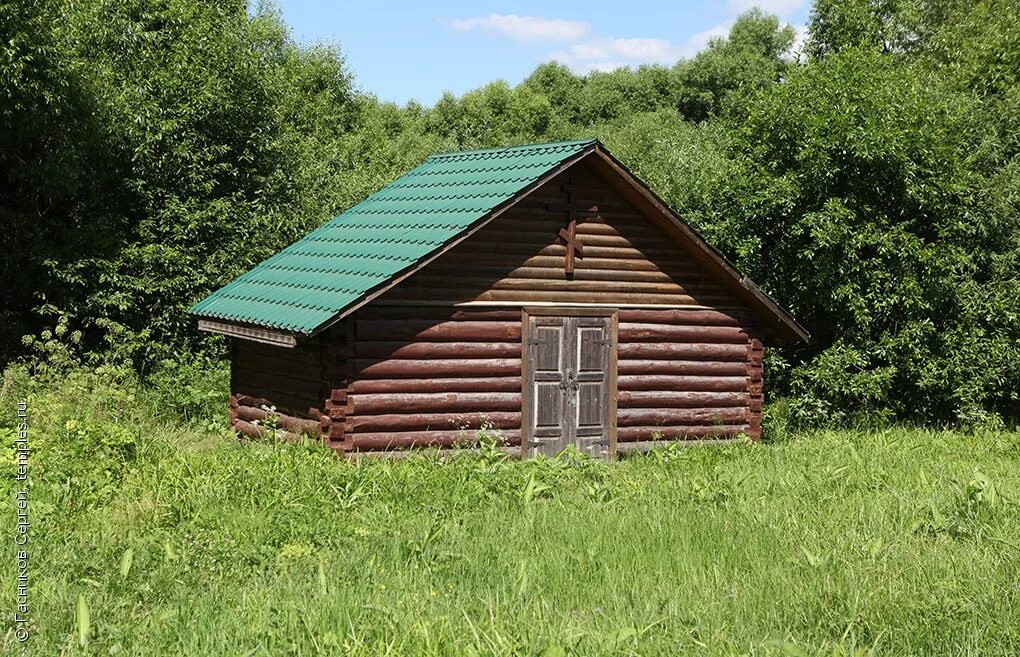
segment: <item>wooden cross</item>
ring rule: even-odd
[[[567,204],[565,209],[568,215],[568,225],[558,231],[558,237],[566,247],[566,253],[564,267],[564,271],[567,276],[572,276],[575,268],[575,258],[584,256],[583,246],[576,236],[576,225],[579,218],[598,216],[598,206],[594,205],[586,210],[578,209],[574,196],[574,192],[564,185],[564,189],[567,193]],[[560,208],[553,208],[551,204],[547,204],[547,210],[555,210]]]

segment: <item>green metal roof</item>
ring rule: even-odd
[[[587,140],[438,154],[244,274],[188,309],[197,316],[305,334],[313,331],[381,285],[433,253],[560,164],[590,147],[595,140]]]

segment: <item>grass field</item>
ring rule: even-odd
[[[345,462],[318,448],[269,444],[240,445],[223,432],[223,420],[194,409],[221,407],[216,380],[149,390],[115,374],[75,374],[43,384],[9,370],[0,399],[5,464],[12,482],[12,412],[19,397],[28,398],[34,447],[30,558],[32,622],[27,652],[34,655],[783,655],[1013,655],[1020,653],[1020,434],[967,434],[896,428],[884,431],[823,431],[784,436],[772,444],[670,449],[608,465],[574,458],[511,462],[494,453],[443,461],[433,454],[400,461]],[[19,654],[10,614],[14,601],[13,522],[6,531],[0,653]],[[181,396],[179,417],[158,416],[153,395]],[[4,513],[14,519],[13,492],[8,493]]]

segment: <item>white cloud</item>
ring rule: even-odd
[[[786,17],[803,7],[807,2],[807,0],[729,0],[728,5],[731,13],[738,14],[757,6],[765,13],[777,15],[781,17]]]
[[[481,30],[492,32],[520,41],[548,41],[569,42],[578,40],[591,30],[590,24],[586,22],[530,16],[521,16],[510,14],[491,14],[486,17],[477,17],[451,20],[449,24],[454,30],[463,32]]]

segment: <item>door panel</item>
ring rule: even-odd
[[[528,368],[526,383],[531,394],[528,417],[530,442],[528,453],[552,455],[572,444],[592,457],[607,458],[610,452],[610,407],[610,373],[615,360],[613,351],[612,318],[603,316],[561,317],[529,317]]]
[[[531,365],[531,375],[528,383],[533,401],[529,420],[532,427],[532,454],[554,455],[566,447],[569,440],[568,423],[566,416],[566,391],[563,374],[569,353],[565,348],[568,338],[566,318],[542,317],[532,319],[529,341],[529,350]]]

